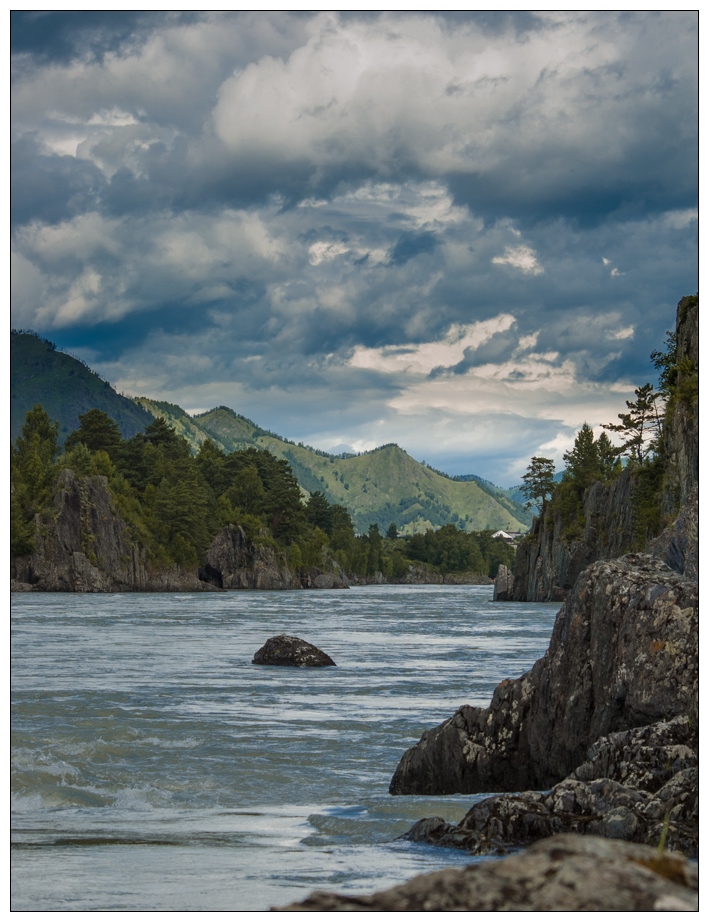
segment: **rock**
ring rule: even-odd
[[[626,470],[610,483],[594,483],[586,492],[583,509],[584,530],[572,540],[565,533],[563,516],[546,507],[543,517],[535,518],[531,531],[519,544],[515,561],[513,601],[563,602],[583,570],[596,560],[613,558],[633,550],[636,545],[633,512],[633,496],[637,481],[632,471]]]
[[[199,591],[204,587],[195,574],[176,567],[157,569],[150,564],[144,548],[132,540],[128,526],[116,510],[108,486],[107,478],[103,476],[78,477],[72,470],[65,469],[58,476],[53,515],[35,517],[35,551],[27,557],[17,558],[11,562],[11,575],[16,589],[28,585],[33,589],[44,591],[112,592],[131,591],[180,590]]]
[[[699,567],[699,529],[698,525],[699,511],[698,485],[695,485],[688,495],[686,504],[673,524],[658,537],[648,544],[647,551],[662,560],[672,569],[690,579],[698,581]]]
[[[663,507],[665,512],[669,513],[686,502],[699,478],[699,439],[698,376],[699,358],[698,299],[695,295],[681,299],[677,307],[676,334],[676,351],[677,369],[676,396],[668,405],[663,436],[665,444],[666,465]]]
[[[494,583],[493,594],[493,601],[510,601],[513,599],[514,577],[506,565],[500,563]]]
[[[461,707],[453,717],[423,735],[421,741],[404,754],[389,785],[391,794],[439,794],[550,789],[585,761],[588,747],[604,735],[678,716],[696,715],[698,706],[698,586],[669,569],[664,563],[647,554],[632,554],[614,561],[599,561],[585,571],[557,616],[548,652],[521,678],[500,683],[488,708]]]
[[[301,588],[300,580],[288,568],[284,554],[265,543],[256,543],[249,540],[242,526],[228,523],[214,538],[207,552],[205,564],[200,568],[199,576],[203,581],[224,589],[247,589],[270,590],[297,589]]]
[[[356,911],[360,912],[469,911],[698,911],[698,867],[686,859],[670,853],[660,854],[656,848],[589,836],[559,835],[537,843],[524,852],[499,861],[489,861],[419,876],[404,884],[372,895],[361,896],[316,892],[303,901],[278,908],[273,911]]]
[[[286,635],[279,635],[269,639],[255,654],[252,663],[260,665],[303,667],[315,667],[336,666],[335,662],[325,653],[313,645],[299,638]]]
[[[694,858],[698,853],[698,742],[696,729],[687,718],[677,718],[672,721],[610,735],[596,742],[589,750],[588,760],[566,779],[544,793],[529,791],[511,795],[494,795],[475,804],[458,825],[449,824],[437,817],[420,820],[401,838],[448,847],[463,848],[474,854],[503,854],[551,835],[566,832],[597,835],[647,844],[657,844],[664,835],[667,847]]]

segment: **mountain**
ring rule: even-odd
[[[309,493],[319,490],[330,502],[346,506],[351,514],[357,531],[364,532],[375,521],[384,532],[393,521],[401,534],[410,534],[452,523],[470,531],[503,529],[509,531],[525,531],[528,515],[523,507],[507,498],[500,488],[489,489],[474,480],[468,482],[449,478],[418,462],[395,444],[386,445],[369,452],[349,457],[336,456],[290,441],[259,427],[252,421],[223,406],[193,417],[174,405],[138,398],[140,405],[156,416],[162,416],[192,443],[195,450],[207,436],[227,452],[253,447],[269,450],[273,454],[288,461],[302,488]]]
[[[116,420],[125,439],[144,429],[156,417],[163,417],[197,451],[207,437],[228,453],[250,447],[268,450],[277,457],[287,460],[304,493],[322,492],[329,502],[344,505],[351,513],[356,530],[363,533],[375,521],[384,532],[393,521],[401,534],[410,534],[453,523],[468,531],[491,530],[526,531],[529,513],[492,484],[449,478],[412,458],[394,443],[357,456],[337,456],[289,441],[222,406],[193,417],[177,405],[143,397],[131,399],[122,396],[82,362],[56,350],[53,344],[30,333],[12,333],[11,438],[20,434],[27,411],[40,402],[51,418],[60,421],[60,442],[79,425],[78,416],[95,406]]]
[[[78,416],[97,407],[115,420],[124,438],[129,438],[141,431],[152,421],[153,416],[133,400],[120,395],[110,385],[78,359],[56,350],[54,344],[31,333],[12,331],[11,336],[11,439],[15,439],[21,432],[27,412],[40,402],[52,420],[59,421],[59,440],[62,445],[70,433],[79,426]]]

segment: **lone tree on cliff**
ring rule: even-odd
[[[629,412],[618,414],[619,424],[606,424],[601,428],[621,434],[622,443],[616,450],[618,454],[626,455],[631,463],[642,465],[648,462],[658,448],[662,437],[664,408],[663,394],[648,383],[635,390],[636,401],[625,401]]]
[[[542,457],[533,457],[526,472],[522,477],[523,483],[521,490],[526,496],[528,500],[524,507],[528,509],[535,505],[541,509],[547,499],[553,495],[555,485],[554,481],[555,467],[553,460]]]

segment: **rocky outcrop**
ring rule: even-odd
[[[513,600],[514,580],[513,575],[505,564],[500,564],[497,575],[494,582],[493,595],[493,601],[509,601]]]
[[[529,534],[519,543],[514,570],[514,601],[551,602],[564,600],[582,571],[594,561],[614,558],[631,551],[645,549],[646,534],[639,531],[635,518],[635,508],[644,488],[637,471],[625,470],[615,481],[592,484],[585,494],[582,517],[574,533],[569,534],[561,512],[547,505],[540,517],[535,518]],[[699,464],[698,415],[698,297],[685,297],[678,303],[676,325],[676,343],[677,379],[674,385],[674,393],[667,407],[664,431],[664,485],[656,496],[661,520],[669,521],[690,501],[698,480]]]
[[[248,539],[243,528],[239,525],[227,524],[215,537],[207,552],[205,564],[200,568],[200,579],[221,589],[244,589],[277,590],[302,588],[298,576],[289,570],[284,555],[265,542],[256,544]]]
[[[126,591],[198,591],[224,589],[258,589],[347,588],[348,584],[341,567],[328,557],[323,557],[322,566],[295,573],[288,568],[285,556],[265,534],[260,541],[250,541],[240,526],[231,524],[224,527],[215,537],[207,553],[205,563],[199,570],[155,565],[142,545],[132,537],[130,528],[115,508],[106,476],[79,477],[71,469],[64,469],[59,476],[51,514],[35,517],[34,550],[32,555],[11,559],[11,587],[13,591],[119,592]]]
[[[522,853],[500,861],[480,863],[419,876],[402,885],[367,896],[316,892],[303,901],[281,907],[274,911],[348,911],[367,912],[462,911],[698,911],[698,868],[695,864],[679,856],[659,852],[656,848],[588,836],[560,835],[537,843]]]
[[[113,505],[106,476],[78,477],[72,470],[64,469],[58,478],[53,515],[35,518],[35,550],[30,556],[13,559],[11,568],[12,586],[15,590],[29,589],[49,591],[101,592],[179,590],[198,591],[204,587],[195,574],[176,567],[158,569],[151,565],[142,546],[131,539],[130,530]]]
[[[662,560],[672,569],[690,579],[699,581],[699,495],[698,484],[694,485],[688,496],[686,504],[673,524],[647,545],[647,551]]]
[[[634,544],[633,493],[636,479],[631,471],[626,470],[615,480],[609,483],[595,483],[587,491],[584,502],[582,531],[575,537],[569,537],[565,530],[563,516],[547,507],[543,516],[535,518],[531,531],[519,544],[515,561],[513,601],[563,602],[582,571],[596,560],[615,558],[631,550]]]
[[[286,635],[279,635],[269,639],[256,653],[253,658],[252,663],[258,665],[301,667],[320,667],[335,666],[336,664],[328,655],[315,646],[299,638]]]
[[[495,795],[475,804],[458,825],[450,824],[436,816],[418,822],[403,838],[448,847],[464,848],[474,854],[503,854],[551,835],[569,832],[602,836],[655,845],[663,839],[667,848],[695,858],[698,853],[698,740],[696,723],[683,717],[671,721],[609,735],[596,742],[589,750],[586,761],[567,778],[547,792],[528,791],[512,795]]]
[[[698,587],[649,554],[631,554],[614,561],[596,562],[582,574],[557,617],[548,652],[520,679],[503,681],[495,691],[489,708],[461,707],[453,717],[423,735],[422,740],[403,755],[390,784],[391,794],[437,794],[548,789],[584,762],[587,748],[604,735],[678,716],[698,713]]]

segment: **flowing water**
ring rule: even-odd
[[[16,910],[262,910],[304,897],[315,888],[362,893],[392,885],[421,872],[471,861],[460,852],[396,841],[418,818],[435,814],[457,822],[475,797],[390,797],[387,785],[402,753],[429,728],[451,715],[463,703],[486,705],[498,681],[524,673],[547,648],[557,605],[491,603],[491,586],[383,586],[338,591],[183,594],[15,594],[12,601],[13,771],[12,908]],[[333,657],[338,668],[298,669],[252,666],[251,657],[270,635],[290,633],[316,644]]]

